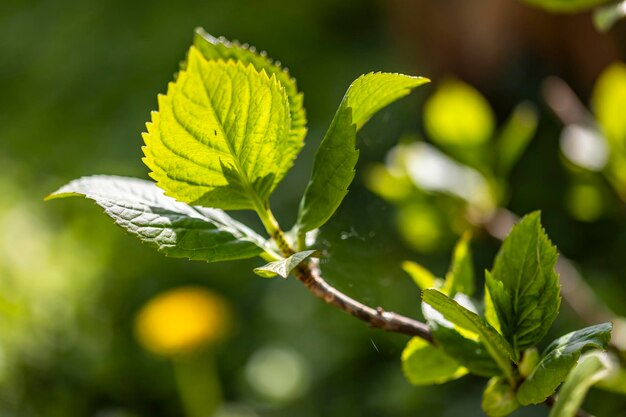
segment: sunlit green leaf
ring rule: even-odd
[[[347,193],[355,174],[355,167],[359,153],[356,147],[356,133],[376,112],[393,102],[409,94],[411,90],[427,82],[426,78],[387,73],[370,73],[355,80],[347,91],[315,156],[312,175],[300,205],[297,228],[302,233],[320,227],[332,216]]]
[[[465,233],[457,243],[454,249],[451,266],[446,276],[445,283],[441,291],[453,297],[458,291],[471,297],[474,293],[474,267],[472,259],[472,254],[469,245],[470,237],[470,233]]]
[[[151,182],[138,179],[112,176],[92,176],[78,179],[71,182],[50,195],[49,199],[73,196],[83,196],[95,201],[117,224],[131,234],[168,256],[186,258],[210,262],[248,258],[260,255],[268,248],[267,242],[253,231],[230,217],[221,210],[190,206],[163,195],[163,191]]]
[[[426,102],[424,106],[424,125],[430,139],[441,145],[466,146],[473,146],[483,144],[491,139],[495,126],[495,117],[490,105],[480,93],[469,85],[457,80],[449,80],[441,83],[436,91]]]
[[[423,291],[423,301],[442,314],[444,318],[457,325],[476,333],[484,344],[488,352],[506,375],[511,378],[512,373],[511,360],[516,361],[517,359],[513,350],[506,340],[492,327],[476,314],[465,308],[455,301],[444,294],[436,290],[427,289]]]
[[[258,275],[265,278],[270,278],[279,275],[284,278],[288,277],[292,270],[302,263],[305,259],[313,255],[318,251],[315,250],[308,250],[306,251],[298,252],[292,255],[287,258],[272,262],[260,267],[254,269],[254,272]]]
[[[533,5],[538,6],[552,12],[569,13],[581,12],[611,1],[613,0],[523,0],[526,2]]]
[[[516,398],[515,391],[513,387],[504,379],[499,377],[495,377],[490,379],[483,393],[481,405],[483,410],[487,415],[489,417],[504,417],[510,414],[521,406],[520,405]]]
[[[382,164],[373,164],[367,168],[364,177],[364,185],[371,191],[387,201],[398,203],[409,199],[414,191],[414,186],[406,175],[395,175],[389,168]]]
[[[611,323],[604,323],[579,330],[565,335],[553,341],[543,353],[540,361],[524,382],[520,385],[517,395],[519,402],[523,405],[542,403],[549,396],[554,393],[557,388],[566,377],[584,351],[591,348],[606,349],[611,336]]]
[[[522,155],[530,141],[534,136],[538,123],[538,117],[537,110],[530,103],[522,103],[515,108],[513,112],[505,123],[498,137],[496,144],[496,173],[503,177],[509,174],[509,172]]]
[[[593,13],[593,21],[596,28],[601,32],[608,32],[612,28],[615,23],[626,16],[626,1],[619,1],[608,5],[596,8]]]
[[[555,247],[551,243],[541,225],[539,212],[534,212],[524,217],[512,230],[503,243],[496,257],[493,269],[486,277],[486,282],[493,305],[497,314],[501,332],[517,352],[534,345],[544,337],[559,312],[560,301],[558,277],[554,269],[558,254]]]
[[[424,314],[438,347],[442,349],[446,354],[454,359],[473,374],[486,377],[502,375],[503,371],[499,367],[490,355],[482,342],[464,336],[453,324],[446,320],[438,313],[427,305],[423,305],[431,309],[423,308]]]
[[[169,86],[167,95],[159,95],[159,111],[152,114],[152,123],[148,123],[148,133],[144,135],[145,162],[152,170],[151,175],[167,195],[191,204],[227,209],[263,209],[271,192],[292,165],[295,147],[290,136],[290,121],[289,106],[285,90],[275,77],[256,70],[254,66],[232,61],[208,61],[193,47],[189,50],[187,66]]]
[[[420,338],[414,337],[409,341],[402,354],[402,368],[408,381],[415,385],[425,385],[438,384],[460,378],[469,371],[452,358],[447,355],[441,350]]]
[[[306,133],[306,116],[303,104],[303,94],[298,91],[296,80],[290,75],[288,70],[282,67],[279,62],[274,61],[264,53],[258,53],[254,47],[244,45],[221,38],[216,38],[209,34],[201,28],[196,28],[193,44],[207,60],[215,60],[219,59],[226,60],[232,59],[247,65],[252,64],[259,71],[264,70],[269,76],[274,75],[285,89],[289,103],[291,123],[290,141],[288,147],[293,154],[290,158],[295,157],[302,146],[304,137]]]
[[[620,62],[616,62],[604,70],[596,82],[592,98],[592,103],[597,120],[610,145],[613,152],[618,152],[626,150],[626,119],[624,116],[624,108],[626,108],[626,64]]]
[[[574,417],[579,409],[590,387],[608,373],[608,364],[602,356],[602,352],[591,352],[582,357],[579,364],[570,372],[561,388],[556,402],[550,412],[549,417]]]
[[[497,314],[489,289],[487,285],[485,285],[484,290],[484,313],[486,321],[495,329],[500,333],[502,333],[499,321]],[[493,280],[493,277],[487,277],[491,273],[485,269],[485,280]]]
[[[413,280],[417,286],[421,289],[433,288],[437,287],[437,282],[441,283],[441,281],[437,278],[427,269],[421,265],[415,262],[410,261],[406,261],[402,263],[402,268]]]
[[[540,359],[538,348],[532,347],[525,350],[522,355],[522,358],[518,367],[519,372],[521,376],[525,378],[529,376],[537,365]]]

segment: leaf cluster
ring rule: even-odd
[[[248,258],[258,256],[272,262],[254,270],[261,276],[288,276],[291,271],[313,254],[315,250],[307,250],[306,235],[325,224],[341,204],[353,179],[358,156],[356,145],[357,133],[376,112],[429,81],[425,78],[389,73],[372,73],[361,76],[349,87],[316,153],[311,178],[303,196],[292,241],[288,241],[270,210],[270,196],[290,169],[303,146],[307,129],[303,97],[290,73],[262,52],[258,53],[255,48],[211,36],[202,29],[197,29],[191,46],[178,74],[168,86],[166,93],[158,96],[158,111],[153,111],[144,134],[144,161],[157,184],[139,179],[110,176],[84,177],[69,183],[47,198],[57,198],[78,195],[94,200],[123,229],[166,255],[210,262]],[[265,227],[268,236],[264,237],[226,214],[230,210],[254,210]]]
[[[434,384],[456,379],[468,373],[490,378],[483,395],[483,409],[491,417],[507,416],[520,406],[544,402],[568,376],[584,351],[606,349],[610,339],[611,323],[605,323],[573,332],[556,339],[539,355],[536,346],[543,339],[557,316],[560,304],[560,289],[557,275],[554,269],[558,254],[541,226],[539,212],[534,212],[524,217],[512,230],[501,246],[490,271],[485,271],[484,301],[480,304],[474,301],[473,267],[468,236],[461,238],[454,251],[451,268],[444,279],[438,279],[420,265],[410,262],[405,263],[404,268],[422,289],[422,308],[435,340],[434,346],[411,340],[402,355],[403,367],[408,380],[417,385]],[[569,396],[562,395],[564,403]]]

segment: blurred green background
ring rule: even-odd
[[[323,229],[317,243],[324,252],[322,266],[326,278],[343,291],[368,304],[420,317],[419,291],[400,267],[402,260],[415,259],[441,275],[446,269],[455,235],[443,224],[444,238],[426,252],[406,241],[397,207],[368,190],[362,176],[405,136],[423,137],[422,103],[447,76],[473,84],[487,99],[500,126],[522,99],[533,102],[539,113],[537,133],[511,174],[501,204],[519,215],[541,208],[547,232],[565,255],[574,260],[602,300],[617,313],[626,316],[626,264],[626,207],[606,181],[587,175],[602,200],[595,216],[576,215],[569,189],[581,176],[564,162],[558,146],[562,125],[543,103],[540,93],[544,78],[555,74],[568,82],[587,103],[597,76],[611,63],[626,56],[626,24],[620,23],[606,36],[595,32],[588,14],[555,16],[511,0],[318,0],[314,2],[277,0],[139,1],[12,0],[0,3],[0,344],[0,416],[118,417],[186,415],[180,399],[180,366],[172,360],[149,353],[137,343],[133,329],[136,314],[148,300],[167,289],[193,284],[221,293],[232,306],[234,326],[229,339],[212,350],[225,402],[218,413],[220,417],[481,416],[480,395],[484,381],[470,376],[442,386],[412,387],[403,378],[399,357],[408,338],[374,330],[313,298],[296,280],[261,280],[250,271],[261,263],[260,259],[212,265],[165,258],[121,232],[94,205],[78,199],[44,204],[41,198],[76,176],[102,173],[147,177],[147,168],[140,162],[144,125],[190,44],[195,26],[203,26],[209,33],[254,44],[288,66],[304,93],[309,122],[308,141],[296,164],[272,198],[273,209],[285,228],[294,222],[297,205],[309,175],[313,154],[348,84],[360,74],[380,69],[426,76],[435,81],[375,117],[359,135],[361,154],[356,179],[340,210]],[[593,390],[586,405],[601,416],[626,416],[626,397]],[[478,271],[490,267],[499,241],[479,231],[472,242]],[[582,325],[577,317],[565,306],[550,335],[558,336]],[[547,416],[547,409],[537,405],[517,412],[515,416]],[[259,226],[250,212],[235,215]]]

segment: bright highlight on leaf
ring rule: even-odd
[[[402,354],[402,368],[408,381],[415,385],[429,385],[442,383],[459,378],[468,373],[467,369],[461,366],[452,358],[434,346],[420,338],[412,338],[405,348]]]
[[[265,278],[271,278],[279,274],[282,278],[287,278],[291,272],[307,258],[313,256],[318,251],[312,250],[308,250],[306,251],[298,252],[287,258],[272,262],[260,267],[254,269],[254,272],[258,275]]]
[[[430,139],[443,146],[456,146],[463,147],[483,144],[491,139],[495,126],[495,117],[490,105],[480,93],[468,84],[455,80],[449,80],[440,84],[437,90],[424,105],[424,120],[425,128]]]
[[[254,66],[232,61],[208,61],[193,46],[189,52],[187,66],[169,86],[167,95],[159,95],[159,112],[154,112],[145,135],[144,161],[152,170],[151,175],[168,195],[186,203],[225,209],[250,209],[260,211],[264,209],[270,194],[292,165],[295,147],[290,138],[290,121],[289,106],[284,87],[274,78],[256,70]]]
[[[300,234],[320,227],[333,215],[347,193],[355,174],[355,168],[359,153],[356,147],[356,132],[379,110],[410,93],[415,88],[428,82],[427,78],[388,73],[370,73],[355,80],[347,91],[315,156],[312,175],[300,205],[297,228]]]
[[[611,1],[613,0],[523,0],[530,4],[541,7],[552,12],[569,13],[574,13],[584,11]]]
[[[436,290],[423,290],[423,301],[431,306],[440,313],[448,320],[453,323],[478,334],[480,341],[483,342],[489,353],[508,378],[512,378],[512,368],[511,361],[517,361],[516,355],[506,340],[494,329],[476,314],[462,306],[442,293]]]
[[[293,156],[297,155],[303,144],[303,140],[306,133],[306,116],[303,104],[303,94],[298,91],[296,80],[291,76],[286,68],[282,68],[279,62],[275,62],[264,53],[257,53],[255,48],[229,41],[223,38],[215,38],[201,28],[196,28],[193,44],[207,60],[217,60],[221,59],[225,61],[230,59],[241,62],[246,65],[252,64],[258,72],[265,71],[269,76],[274,75],[285,89],[289,103],[291,123],[289,144],[288,148],[293,151]]]
[[[269,250],[269,245],[263,238],[247,227],[233,219],[221,210],[190,206],[163,195],[163,191],[151,182],[139,179],[113,176],[91,176],[74,180],[50,195],[48,199],[76,196],[83,196],[94,201],[123,229],[168,256],[213,262],[248,258],[260,255]]]
[[[626,118],[624,118],[624,109],[626,105],[626,64],[620,62],[616,62],[604,70],[596,82],[593,93],[592,100],[592,104],[596,118],[614,153],[622,153],[626,151]]]

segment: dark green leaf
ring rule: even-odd
[[[95,201],[121,227],[131,234],[168,256],[186,258],[210,262],[248,258],[260,255],[270,250],[267,242],[253,231],[230,217],[221,210],[190,206],[163,195],[163,191],[151,182],[138,179],[113,176],[92,176],[78,179],[71,182],[50,195],[48,199],[76,196],[83,196]]]
[[[539,211],[526,216],[514,227],[501,246],[490,274],[486,274],[486,284],[498,318],[501,332],[517,352],[534,345],[544,337],[559,312],[560,300],[560,288],[554,267],[558,256],[556,249],[551,243],[541,226]]]
[[[593,348],[606,349],[611,336],[612,323],[603,323],[576,331],[565,335],[553,341],[543,353],[540,361],[528,377],[519,387],[517,396],[519,401],[522,405],[535,404],[545,401],[547,397],[554,393],[557,388],[566,377],[578,360],[583,351]]]

